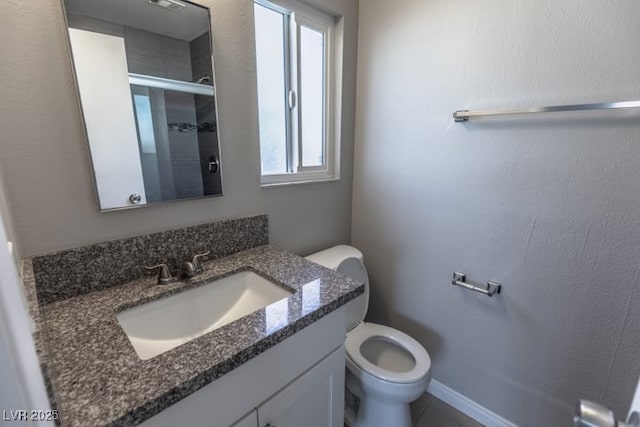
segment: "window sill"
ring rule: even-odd
[[[305,176],[302,174],[289,174],[285,175],[265,175],[261,177],[261,188],[279,187],[286,186],[307,184],[322,183],[339,182],[340,178],[332,175],[320,176]]]

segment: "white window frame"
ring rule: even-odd
[[[287,173],[271,174],[261,174],[261,186],[270,186],[339,180],[339,135],[336,131],[339,119],[335,101],[340,98],[336,92],[336,80],[340,75],[335,58],[336,46],[336,18],[297,1],[277,0],[254,0],[255,3],[273,10],[288,17],[289,26],[285,25],[284,36],[288,38],[288,44],[285,44],[285,92],[284,97],[289,100],[286,110],[287,150]],[[300,48],[298,44],[301,25],[324,35],[324,78],[323,135],[323,166],[302,166],[301,135],[301,112],[299,98],[302,96],[298,77],[300,73]]]

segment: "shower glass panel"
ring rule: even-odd
[[[210,136],[216,130],[215,121],[206,121],[212,117],[214,113],[208,110],[207,96],[138,85],[131,85],[143,176],[147,202],[158,202],[176,199],[191,198],[216,191],[215,181],[207,179],[209,168],[207,155],[215,148],[210,146],[216,140]]]

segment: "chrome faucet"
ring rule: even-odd
[[[203,273],[203,268],[201,262],[202,259],[210,254],[210,250],[205,253],[197,254],[193,256],[192,261],[186,261],[182,264],[178,273],[174,276],[167,265],[163,263],[153,266],[144,266],[148,270],[152,270],[160,268],[158,279],[158,284],[165,284],[175,282],[181,277],[188,278],[194,277]]]

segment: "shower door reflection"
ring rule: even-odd
[[[217,142],[215,135],[216,130],[215,115],[212,102],[208,102],[206,96],[191,93],[137,85],[131,85],[132,94],[146,198],[148,203],[167,201],[178,199],[193,198],[208,194],[220,194],[220,180],[215,179],[219,166],[215,155]]]

